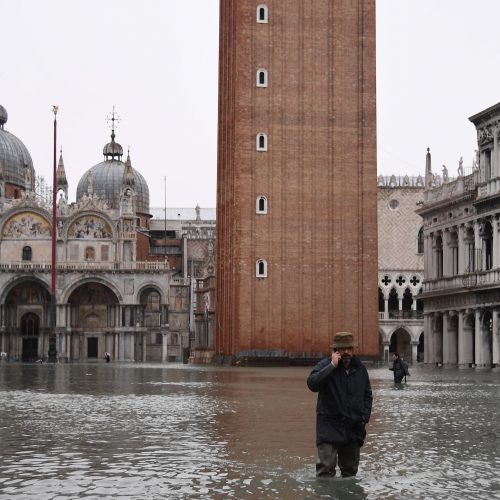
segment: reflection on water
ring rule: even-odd
[[[413,368],[408,384],[401,389],[394,388],[391,372],[384,368],[370,370],[374,394],[374,410],[357,478],[321,480],[315,479],[315,394],[308,392],[305,383],[309,368],[235,368],[110,364],[34,365],[0,363],[0,499],[15,498],[222,498],[361,498],[500,498],[500,419],[500,374],[498,370],[471,371]]]

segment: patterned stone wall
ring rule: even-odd
[[[417,253],[417,241],[419,231],[423,224],[422,218],[414,212],[418,207],[417,203],[422,202],[424,187],[382,187],[378,186],[378,252],[379,270],[423,270],[423,254]]]

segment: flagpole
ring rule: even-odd
[[[56,218],[57,188],[56,158],[57,152],[57,118],[58,106],[53,105],[52,110],[54,114],[53,135],[53,180],[52,203],[52,253],[51,292],[51,332],[49,335],[49,351],[48,353],[49,361],[55,362],[57,358],[57,345],[56,322],[56,308],[57,304],[56,291],[56,240],[57,222]]]

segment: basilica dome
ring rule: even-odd
[[[124,174],[126,167],[125,163],[121,160],[123,153],[122,146],[114,141],[115,136],[113,131],[111,138],[111,142],[105,145],[103,151],[105,160],[86,171],[79,181],[77,188],[76,197],[78,202],[85,194],[89,194],[89,186],[91,186],[92,193],[97,195],[101,199],[107,202],[110,208],[119,208],[121,195],[124,187]],[[144,178],[136,169],[132,169],[133,175],[133,185],[131,186],[135,194],[135,199],[136,213],[149,214],[149,188]],[[129,163],[130,158],[126,159]]]
[[[25,166],[31,170],[30,176],[32,184],[31,188],[34,187],[35,172],[33,167],[33,163],[30,155],[25,145],[15,136],[6,130],[4,130],[4,126],[8,118],[8,114],[5,108],[0,105],[0,169],[5,183],[13,184],[25,188]]]

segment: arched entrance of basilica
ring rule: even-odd
[[[21,360],[24,362],[33,362],[39,359],[38,351],[39,345],[40,319],[37,314],[30,312],[24,315],[21,319],[21,325],[22,347]]]
[[[69,345],[65,348],[68,352],[67,357],[73,359],[93,359],[102,358],[105,352],[113,352],[113,337],[106,338],[106,333],[120,323],[120,310],[118,298],[110,288],[101,283],[87,282],[76,288],[71,294],[68,299],[71,329],[76,335],[72,334],[68,341]]]
[[[6,340],[3,344],[11,359],[33,362],[48,355],[49,312],[50,308],[50,294],[43,284],[35,280],[23,280],[12,287],[7,293],[3,307],[3,312],[5,324],[5,334]]]

